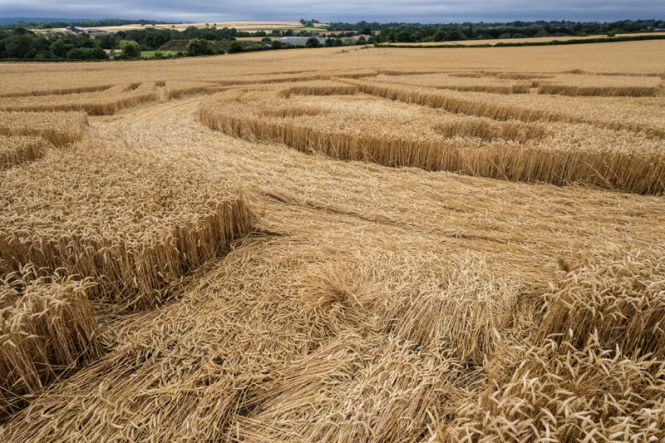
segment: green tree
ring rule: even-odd
[[[84,58],[83,55],[83,50],[80,48],[76,48],[69,50],[66,55],[66,58],[72,60],[81,60]]]
[[[233,40],[235,41],[232,41],[228,50],[228,54],[242,52],[243,50],[242,45],[237,40]]]
[[[309,48],[315,48],[320,46],[320,43],[318,39],[314,37],[312,37],[308,39],[305,46]]]
[[[185,53],[189,56],[194,56],[209,55],[214,54],[214,51],[207,40],[201,39],[192,39]]]
[[[466,35],[462,32],[458,30],[454,30],[449,32],[448,32],[445,37],[446,42],[447,41],[454,41],[467,40],[467,39]]]
[[[439,42],[444,41],[446,38],[446,32],[442,30],[438,30],[433,36],[433,40]]]
[[[107,59],[108,57],[106,53],[102,48],[97,47],[95,48],[88,48],[86,51],[86,58],[89,59]]]
[[[141,57],[141,50],[139,45],[137,42],[129,40],[121,40],[119,43],[119,47],[121,50],[121,58],[133,59]]]
[[[115,49],[116,42],[114,36],[111,34],[104,34],[106,35],[102,35],[95,38],[95,45],[96,45],[104,49]]]
[[[106,59],[107,57],[103,49],[98,47],[96,48],[75,48],[68,51],[65,58],[72,60],[93,60]]]

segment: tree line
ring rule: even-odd
[[[0,30],[12,30],[18,28],[41,29],[64,28],[75,26],[95,27],[116,26],[120,26],[132,24],[150,25],[163,24],[167,23],[158,21],[141,19],[137,20],[113,19],[89,20],[85,20],[63,20],[41,21],[21,21],[14,23],[0,25]]]
[[[214,25],[200,28],[190,26],[183,30],[150,27],[124,30],[92,37],[70,25],[70,32],[35,31],[12,24],[11,27],[0,31],[0,59],[51,60],[83,60],[106,59],[108,50],[117,51],[117,58],[139,58],[142,51],[155,51],[171,40],[186,40],[190,42],[186,50],[178,55],[203,55],[239,52],[245,50],[283,49],[290,47],[272,39],[290,35],[313,36],[316,32],[291,29],[253,32],[241,31],[234,28],[218,28]],[[610,35],[665,30],[665,20],[628,20],[607,23],[587,22],[551,21],[495,23],[462,23],[438,24],[358,22],[354,24],[344,23],[331,23],[319,32],[327,31],[326,47],[344,45],[342,38],[360,34],[366,36],[355,43],[362,44],[386,44],[406,42],[452,42],[466,40],[500,39],[554,36],[582,36],[602,34]],[[260,42],[238,42],[237,37],[258,36],[265,38]],[[306,46],[313,47],[320,45],[317,38],[312,38]],[[307,25],[318,23],[316,19],[304,20],[300,22]],[[82,22],[87,26],[93,23],[103,24],[110,21]],[[157,57],[167,56],[157,53]],[[61,22],[49,22],[56,25]]]
[[[561,36],[615,35],[622,33],[632,33],[665,30],[665,20],[627,20],[602,23],[598,22],[552,21],[517,21],[502,23],[459,23],[437,24],[402,23],[383,23],[362,21],[354,24],[338,22],[328,24],[328,31],[354,31],[361,34],[373,34],[372,41],[377,43],[396,42],[427,42],[496,39]]]
[[[136,52],[156,50],[171,40],[195,40],[217,42],[225,41],[230,42],[244,34],[233,28],[201,28],[189,27],[184,30],[151,28],[124,30],[92,37],[88,33],[54,32],[35,32],[19,26],[12,29],[0,31],[0,59],[55,60],[79,60],[102,59],[108,58],[104,50],[118,50],[120,57],[133,58]],[[133,42],[130,50],[124,50],[128,46],[126,42]],[[237,45],[232,49],[236,51],[242,48]],[[204,52],[216,53],[212,48]]]

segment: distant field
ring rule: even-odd
[[[608,38],[607,35],[591,35],[589,36],[563,36],[559,37],[555,36],[544,37],[522,38],[498,39],[472,40],[468,40],[444,42],[432,42],[410,43],[395,43],[401,46],[419,46],[442,45],[448,45],[452,44],[459,45],[484,45],[482,44],[494,45],[498,43],[525,43],[548,42],[557,40],[562,41],[587,39],[602,38]],[[635,33],[633,34],[617,34],[616,37],[623,37],[660,34],[665,35],[665,33]]]
[[[299,22],[250,21],[240,21],[238,22],[220,22],[198,23],[183,23],[165,24],[149,25],[133,24],[118,26],[94,27],[81,27],[81,29],[100,29],[109,32],[114,32],[123,30],[156,28],[159,29],[175,29],[181,31],[192,26],[199,28],[203,28],[207,26],[215,26],[220,29],[226,27],[249,32],[263,30],[268,31],[277,29],[278,30],[296,29],[301,30],[316,30],[327,25],[325,24],[318,24],[314,27],[305,27]],[[35,30],[39,32],[64,32],[66,28],[51,28],[53,29]]]
[[[240,37],[236,38],[236,40],[241,41],[260,41],[266,37],[262,36],[260,37]],[[281,37],[267,36],[270,38],[274,39],[278,39]]]
[[[163,51],[142,51],[140,55],[144,58],[153,58],[156,52],[159,52],[165,56],[171,56],[175,55],[179,52],[177,51],[170,51],[167,50]]]
[[[445,49],[365,47],[261,51],[205,57],[78,63],[2,63],[0,71],[0,442],[322,442],[326,443],[619,442],[665,442],[665,101],[665,39],[562,46]]]

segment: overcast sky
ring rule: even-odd
[[[624,19],[651,18],[665,19],[665,0],[411,0],[255,0],[233,1],[183,0],[122,0],[118,1],[88,0],[0,0],[0,17],[110,18],[151,19],[167,21],[199,21],[204,22],[242,20],[283,20],[293,21],[303,18],[315,18],[324,21],[356,21],[364,19],[369,21],[438,22],[481,21],[504,21],[537,19],[556,20],[562,19],[604,21]]]

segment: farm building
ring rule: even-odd
[[[101,29],[96,29],[90,28],[85,31],[92,37],[94,37],[108,34],[107,32]]]
[[[307,42],[310,38],[316,38],[321,46],[325,45],[327,39],[320,37],[284,37],[279,39],[282,44],[289,44],[295,46],[302,46],[302,47],[306,46]]]
[[[73,27],[73,26],[66,29],[66,32],[73,34],[88,34],[93,37],[107,34],[107,32],[101,29],[87,28]]]

